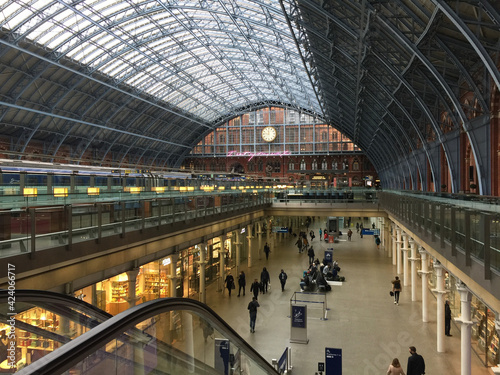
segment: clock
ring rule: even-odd
[[[277,132],[275,128],[270,126],[268,126],[264,128],[263,127],[261,135],[263,140],[267,142],[273,142],[277,135]]]

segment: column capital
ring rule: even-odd
[[[418,270],[418,272],[417,270],[418,274],[426,276],[426,275],[432,273],[429,271]]]
[[[427,255],[427,252],[424,247],[421,246],[420,245],[418,250],[421,255]]]
[[[432,289],[430,290],[434,293],[443,295],[449,293],[449,290],[444,290]]]
[[[472,321],[465,321],[460,318],[462,317],[456,317],[455,316],[454,321],[462,324],[463,325],[472,325],[475,323]]]
[[[206,261],[202,261],[198,260],[194,262],[199,265],[205,265],[209,262],[205,260]]]

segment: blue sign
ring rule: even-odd
[[[303,328],[307,327],[306,326],[306,314],[305,310],[306,308],[305,306],[301,306],[293,305],[292,308],[292,323],[291,321],[292,327]]]
[[[325,356],[326,370],[325,375],[342,375],[342,349],[330,348],[325,348]]]
[[[288,233],[288,227],[273,227],[273,230],[271,230],[275,233]]]
[[[333,260],[333,248],[328,248],[326,251],[325,249],[324,258],[327,263],[331,263]]]
[[[380,235],[380,229],[363,229],[362,232],[363,235]]]
[[[288,350],[288,348],[285,349],[285,350],[278,361],[278,370],[281,372],[279,373],[284,373],[287,369]]]

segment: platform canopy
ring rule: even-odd
[[[96,164],[112,160],[117,164],[176,167],[206,134],[228,119],[251,110],[272,106],[286,107],[316,115],[348,136],[364,151],[380,173],[389,176],[394,169],[408,169],[407,175],[439,174],[441,149],[450,165],[456,160],[454,141],[460,132],[467,133],[479,169],[486,161],[481,148],[487,137],[480,131],[489,122],[494,86],[500,86],[500,75],[497,68],[500,18],[498,5],[495,1],[393,0],[274,0],[248,1],[60,0],[0,1],[0,148],[14,159],[41,153],[49,160],[89,160]]]

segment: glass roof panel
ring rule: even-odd
[[[225,113],[230,114],[232,109],[257,101],[280,101],[294,102],[289,98],[295,98],[297,105],[320,113],[320,109],[278,0],[225,2],[195,2],[188,0],[169,2],[154,0],[85,0],[78,2],[62,2],[55,0],[34,0],[28,3],[21,0],[3,2],[5,9],[0,15],[0,24],[27,37],[70,58],[83,63],[115,79],[179,107],[180,111],[186,111],[209,122]]]

